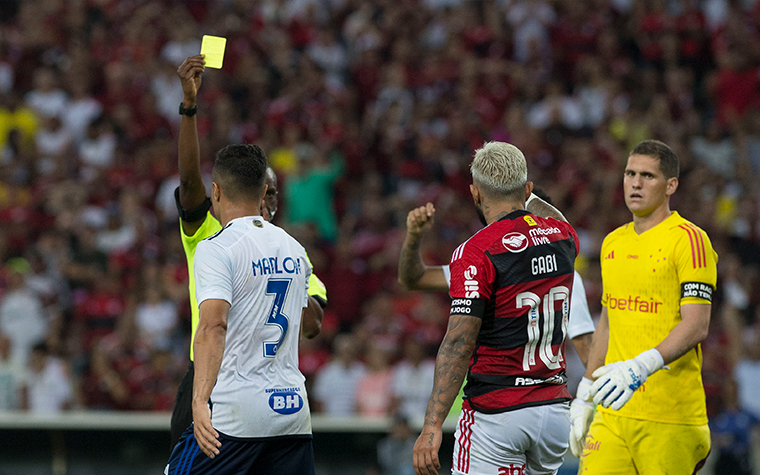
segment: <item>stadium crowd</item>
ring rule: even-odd
[[[28,0],[0,2],[0,353],[0,409],[51,411],[74,409],[171,410],[177,384],[187,364],[189,321],[187,275],[173,194],[178,183],[176,143],[182,93],[175,71],[184,58],[198,52],[203,33],[228,37],[223,70],[207,70],[199,99],[199,133],[205,172],[210,172],[214,152],[227,143],[256,142],[265,150],[280,179],[280,211],[276,219],[307,248],[316,272],[327,285],[329,303],[320,337],[302,342],[301,366],[312,388],[313,408],[331,414],[420,415],[432,384],[432,357],[446,329],[447,296],[404,291],[395,281],[407,211],[428,201],[436,203],[436,224],[422,245],[428,263],[447,263],[453,249],[480,227],[468,191],[471,152],[488,140],[509,141],[525,152],[532,180],[549,195],[579,232],[582,246],[577,266],[584,278],[592,315],[600,312],[599,248],[606,233],[630,219],[622,197],[622,168],[630,146],[648,137],[663,140],[677,151],[683,172],[672,207],[707,231],[720,257],[718,289],[709,338],[703,343],[705,384],[716,450],[747,452],[746,430],[760,420],[760,282],[760,189],[753,183],[760,173],[760,2],[741,0],[268,0],[254,2],[231,0]]]

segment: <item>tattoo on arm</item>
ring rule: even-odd
[[[423,261],[420,251],[420,240],[410,240],[407,236],[407,240],[402,247],[399,260],[398,277],[400,283],[407,287],[414,287],[424,275],[426,270],[426,266]]]
[[[446,335],[439,349],[435,367],[434,387],[427,407],[424,425],[440,426],[448,414],[464,380],[480,328],[482,320],[476,317],[461,315],[451,315]]]

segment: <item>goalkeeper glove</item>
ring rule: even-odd
[[[590,388],[593,381],[584,377],[579,383],[576,396],[571,403],[570,410],[571,425],[570,430],[569,443],[571,451],[575,456],[580,458],[584,447],[585,438],[594,414],[595,406],[591,401]]]
[[[596,380],[589,389],[595,404],[601,404],[605,409],[610,407],[614,410],[618,410],[624,406],[638,388],[646,381],[647,377],[665,366],[660,352],[653,348],[642,353],[634,358],[605,365],[594,371],[592,375]]]

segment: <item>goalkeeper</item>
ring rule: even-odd
[[[717,279],[717,256],[705,232],[669,209],[669,198],[677,190],[679,169],[677,155],[665,144],[658,141],[644,141],[634,147],[628,158],[623,181],[626,205],[633,215],[633,221],[611,232],[604,240],[601,251],[603,293],[601,317],[593,337],[586,374],[571,405],[570,447],[574,454],[582,457],[579,473],[591,475],[601,474],[684,475],[695,473],[702,467],[710,449],[710,438],[701,373],[702,355],[699,344],[708,334],[712,295]],[[595,404],[599,410],[593,415]]]

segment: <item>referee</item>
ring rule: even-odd
[[[189,295],[191,307],[191,343],[189,368],[179,386],[171,419],[171,449],[175,446],[183,433],[192,423],[192,399],[194,371],[193,343],[199,319],[199,315],[194,274],[194,260],[196,248],[199,242],[219,232],[222,228],[221,224],[210,212],[211,202],[207,195],[200,168],[200,149],[198,140],[196,115],[197,111],[197,93],[201,83],[201,76],[205,69],[205,63],[201,54],[186,59],[177,71],[181,82],[184,96],[178,112],[182,115],[179,138],[178,154],[180,185],[175,191],[175,198],[180,218],[181,239],[187,260],[189,275]],[[309,282],[309,296],[308,309],[303,313],[302,334],[307,338],[313,338],[319,333],[324,309],[327,302],[326,288],[317,276],[312,273]],[[263,201],[264,218],[272,219],[277,211],[277,184],[275,175],[269,168],[266,175],[267,193]]]

